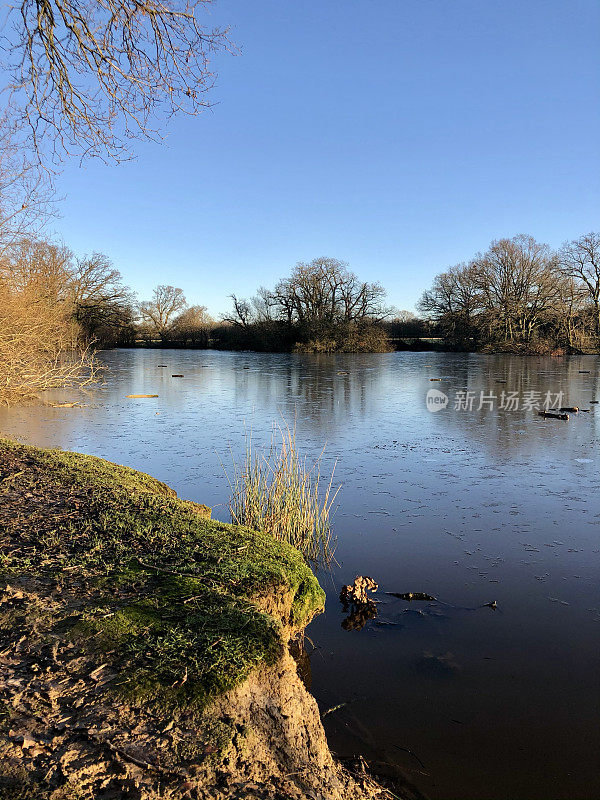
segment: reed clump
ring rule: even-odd
[[[268,533],[277,540],[289,543],[301,552],[306,560],[314,564],[331,564],[336,544],[331,529],[332,508],[339,490],[333,488],[335,466],[328,480],[324,481],[321,475],[322,452],[312,466],[298,452],[295,427],[275,427],[269,449],[265,452],[254,448],[251,435],[246,436],[246,451],[242,461],[233,460],[233,477],[228,477],[231,490],[229,509],[233,523]]]

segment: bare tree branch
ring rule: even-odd
[[[181,113],[196,114],[208,107],[207,92],[214,86],[215,76],[211,62],[214,54],[222,50],[234,52],[227,29],[204,27],[199,18],[213,0],[22,0],[21,4],[10,8],[8,29],[4,38],[4,68],[10,79],[6,88],[11,103],[19,110],[21,119],[26,124],[33,148],[43,161],[48,150],[55,163],[66,155],[93,156],[118,161],[129,157],[130,140],[158,138],[157,118]]]

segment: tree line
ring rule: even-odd
[[[361,281],[341,262],[327,257],[296,265],[288,277],[278,282],[272,291],[262,287],[251,301],[232,296],[232,311],[216,322],[202,305],[189,305],[182,288],[159,284],[148,299],[139,301],[106,255],[98,252],[79,257],[64,245],[33,236],[21,235],[6,242],[0,257],[0,399],[8,401],[34,395],[43,390],[71,385],[80,386],[95,378],[97,367],[94,350],[116,346],[218,347],[232,349],[331,351],[335,350],[378,351],[389,349],[388,338],[380,323],[391,313],[384,303],[385,292],[379,284]]]
[[[556,251],[526,235],[495,240],[485,252],[476,254],[469,262],[456,265],[436,276],[430,289],[424,292],[418,307],[424,319],[434,323],[449,346],[468,349],[501,349],[543,352],[557,348],[569,351],[597,350],[600,343],[600,233],[589,233],[566,243]]]
[[[18,396],[94,377],[93,350],[105,347],[133,345],[317,352],[380,352],[403,347],[525,352],[570,352],[597,351],[600,346],[600,233],[588,233],[554,251],[526,234],[494,241],[486,251],[437,275],[418,303],[419,315],[396,311],[386,303],[386,291],[379,283],[362,281],[343,261],[324,257],[296,264],[272,289],[260,287],[254,297],[247,299],[231,294],[231,311],[215,321],[203,305],[189,305],[182,288],[159,284],[148,299],[138,301],[108,257],[99,253],[78,257],[67,246],[32,236],[21,236],[5,243],[0,260],[0,385],[5,396]]]
[[[162,284],[155,288],[150,299],[122,306],[120,325],[114,317],[112,327],[93,330],[86,324],[84,332],[107,344],[145,344],[149,345],[206,347],[210,345],[229,349],[332,351],[378,351],[389,349],[388,338],[382,326],[393,310],[385,305],[386,292],[380,284],[362,281],[341,261],[331,258],[318,258],[308,263],[300,262],[293,267],[289,276],[278,281],[273,290],[261,286],[253,298],[245,299],[231,294],[232,309],[217,321],[208,314],[205,305],[188,305],[183,289]]]

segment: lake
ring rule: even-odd
[[[600,471],[600,379],[599,357],[544,358],[442,353],[404,353],[324,356],[140,349],[107,351],[100,356],[109,368],[104,385],[76,395],[83,405],[75,408],[27,407],[0,409],[0,431],[26,442],[90,453],[148,472],[174,487],[182,497],[212,505],[214,517],[228,521],[226,468],[243,452],[245,430],[252,430],[254,444],[269,443],[273,424],[295,421],[301,452],[316,459],[325,444],[322,471],[335,470],[335,483],[341,485],[334,522],[339,566],[318,575],[328,595],[326,611],[307,628],[313,692],[322,710],[331,747],[342,758],[361,753],[385,773],[403,775],[415,795],[445,800],[596,800],[600,795],[600,657]],[[340,587],[359,574],[373,576],[382,591],[428,593],[441,602],[408,601],[381,594],[377,618],[354,630],[338,599]],[[568,421],[540,418],[534,408],[546,403],[581,407]],[[159,394],[157,399],[125,399],[131,393]],[[54,392],[54,401],[73,399],[67,392]]]

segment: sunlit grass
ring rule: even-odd
[[[229,506],[232,522],[271,534],[275,539],[291,544],[303,554],[306,560],[315,564],[329,564],[333,559],[335,544],[331,528],[332,508],[339,490],[333,488],[334,467],[328,481],[323,481],[320,470],[322,455],[311,465],[298,452],[295,428],[275,426],[269,448],[265,452],[254,448],[251,434],[246,435],[246,451],[242,461],[233,460],[233,475],[228,477],[231,491]]]

